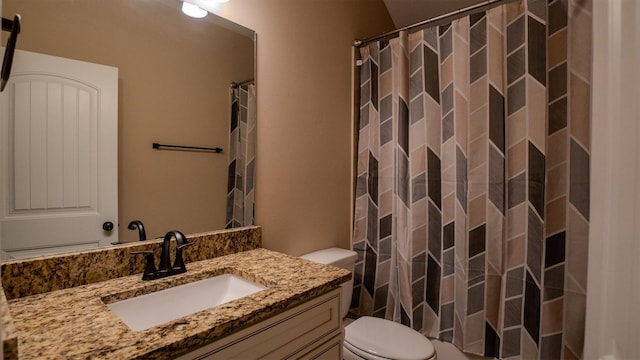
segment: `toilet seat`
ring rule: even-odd
[[[388,320],[372,317],[365,316],[358,319],[345,327],[345,332],[344,347],[353,353],[365,359],[378,360],[396,359],[411,360],[425,360],[434,358],[435,350],[432,343],[424,336],[410,328]]]

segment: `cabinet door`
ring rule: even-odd
[[[325,343],[299,358],[301,360],[338,360],[343,358],[343,352],[342,354],[343,344],[343,338],[342,334],[340,334]]]

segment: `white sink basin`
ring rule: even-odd
[[[224,274],[218,276],[136,297],[112,303],[107,305],[131,330],[136,331],[144,330],[221,304],[264,290],[265,287],[231,274]]]

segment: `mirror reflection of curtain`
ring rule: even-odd
[[[254,225],[254,210],[255,200],[254,195],[255,173],[256,137],[256,95],[255,84],[231,86],[231,117],[230,152],[228,174],[227,206],[225,228],[230,228]]]
[[[581,358],[584,339],[589,209],[591,38],[591,10],[588,2],[545,1],[520,1],[454,21],[450,24],[424,30],[361,48],[360,114],[357,181],[353,249],[358,252],[352,310],[360,315],[372,315],[400,322],[434,338],[449,342],[466,352],[499,358],[540,359]]]

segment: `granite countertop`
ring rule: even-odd
[[[154,281],[142,281],[140,274],[9,300],[8,305],[16,331],[20,359],[51,359],[122,358],[167,359],[192,350],[241,329],[259,322],[336,288],[351,277],[350,273],[345,270],[312,262],[265,249],[257,249],[187,264],[188,272]],[[266,290],[145,330],[133,332],[113,313],[108,309],[106,304],[117,301],[218,275],[225,273],[235,274],[265,286]]]

